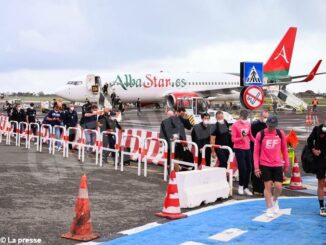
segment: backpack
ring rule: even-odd
[[[309,148],[307,144],[303,148],[301,156],[302,167],[305,173],[311,173],[315,174],[317,172],[317,168],[315,162],[316,162],[316,158],[312,152]],[[317,137],[315,143],[315,145],[319,145],[319,139],[320,129],[321,128],[317,127]]]

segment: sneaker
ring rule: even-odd
[[[244,193],[244,191],[243,186],[239,186],[238,189],[238,193],[239,195],[243,195]]]
[[[273,212],[273,208],[269,208],[266,210],[266,214],[268,218],[272,218],[274,214]]]
[[[276,202],[273,202],[273,210],[274,214],[278,214],[278,213],[280,209],[279,208],[278,201],[274,201]]]
[[[320,216],[322,216],[326,217],[326,207],[321,207],[320,210]]]
[[[253,193],[247,188],[245,188],[244,191],[245,194],[249,196],[253,196]]]

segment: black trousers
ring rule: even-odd
[[[69,135],[69,141],[72,142],[76,139],[75,138],[76,134],[74,130],[70,130]],[[73,147],[71,143],[69,143],[69,148],[71,151]]]
[[[210,148],[206,148],[205,156],[206,166],[210,166],[211,164],[211,150]],[[203,153],[199,152],[198,159],[198,165],[201,165],[202,163],[202,154]]]
[[[227,164],[229,156],[229,154],[230,154],[228,150],[224,149],[216,149],[216,153],[219,161],[220,163],[219,167],[227,168]]]
[[[239,185],[245,187],[243,188],[248,188],[249,181],[250,177],[251,169],[251,150],[235,149],[234,149],[237,160],[239,173]]]

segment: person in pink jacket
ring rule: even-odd
[[[264,183],[265,188],[264,193],[267,209],[266,213],[268,217],[272,217],[279,212],[278,198],[281,194],[283,177],[283,161],[285,162],[284,167],[285,172],[287,172],[289,168],[289,161],[287,149],[287,144],[286,137],[284,131],[275,128],[278,126],[278,119],[274,114],[268,117],[266,124],[267,124],[267,129],[262,130],[257,134],[255,143],[254,152],[254,161],[255,175],[258,177],[262,176]],[[273,182],[275,188],[273,197],[272,190]]]
[[[248,186],[250,177],[252,157],[251,158],[250,142],[255,140],[251,132],[251,125],[249,121],[247,121],[248,115],[248,110],[240,110],[240,119],[232,125],[232,137],[233,146],[237,161],[238,165],[239,173],[239,182],[238,193],[241,195],[245,194],[249,196],[253,195],[251,191],[249,190]]]

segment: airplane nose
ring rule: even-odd
[[[69,95],[70,93],[69,88],[65,87],[62,87],[60,88],[54,92],[56,96],[62,97],[62,98],[66,99]]]

